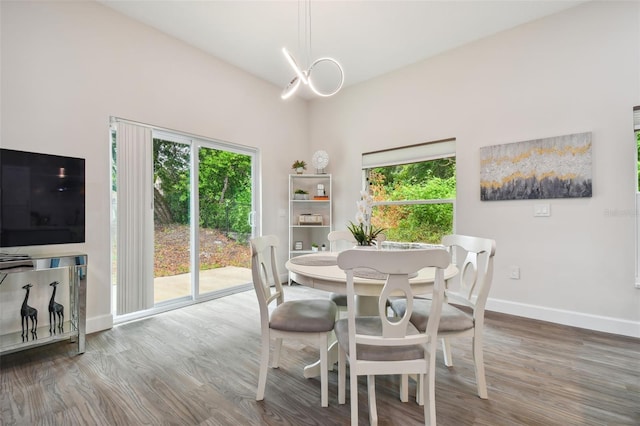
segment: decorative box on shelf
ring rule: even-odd
[[[323,225],[323,219],[322,215],[318,214],[300,214],[299,217],[299,225]]]

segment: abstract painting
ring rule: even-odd
[[[591,133],[587,132],[521,142],[490,146],[480,148],[480,189],[482,201],[535,199],[572,198],[592,197],[591,151],[592,143]]]

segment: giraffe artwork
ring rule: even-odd
[[[27,303],[30,291],[32,284],[29,283],[22,287],[22,288],[26,290],[25,298],[24,298],[21,309],[21,315],[22,335],[23,339],[28,337],[29,326],[28,325],[28,320],[31,319],[31,333],[33,338],[37,337],[36,336],[37,322],[37,309],[30,306]]]
[[[50,327],[49,329],[50,333],[55,333],[56,329],[60,332],[64,331],[63,330],[64,314],[64,306],[56,302],[55,297],[58,283],[60,282],[56,281],[49,284],[54,288],[50,299],[48,309],[49,313]],[[56,325],[56,318],[57,320],[57,328]]]

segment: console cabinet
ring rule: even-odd
[[[323,245],[328,251],[329,243],[327,237],[332,228],[332,179],[330,174],[290,174],[289,182],[289,258],[314,251],[314,243],[318,250],[322,250]]]
[[[86,312],[86,289],[87,255],[79,253],[40,255],[23,259],[4,257],[0,261],[0,355],[64,340],[68,340],[77,345],[77,352],[82,354],[85,350]]]

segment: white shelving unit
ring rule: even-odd
[[[312,244],[317,244],[320,251],[323,244],[329,251],[329,244],[327,237],[332,228],[332,179],[330,174],[289,174],[289,258],[299,255],[313,252]],[[307,192],[306,197],[295,194],[299,189]]]

